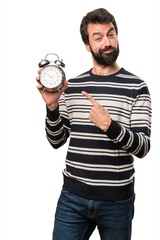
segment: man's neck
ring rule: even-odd
[[[115,73],[119,71],[120,69],[120,68],[117,63],[115,63],[109,66],[105,66],[94,64],[93,68],[92,69],[92,73],[98,75],[110,75]]]

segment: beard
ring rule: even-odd
[[[118,43],[117,48],[111,47],[113,46],[106,47],[103,49],[101,49],[97,52],[99,53],[95,53],[92,49],[90,45],[90,49],[92,56],[97,63],[104,66],[109,66],[111,65],[116,61],[119,54],[119,45]],[[111,50],[113,51],[107,54],[105,54],[105,50],[106,52],[107,50]]]

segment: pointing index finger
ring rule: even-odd
[[[82,91],[82,93],[93,105],[97,105],[97,101],[88,93],[84,91]]]

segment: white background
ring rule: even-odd
[[[159,21],[158,0],[147,1],[133,0],[102,0],[82,1],[65,0],[61,1],[45,0],[22,1],[18,0],[0,0],[0,7],[0,91],[0,188],[0,240],[14,239],[19,240],[51,240],[55,208],[62,184],[62,171],[67,148],[67,144],[58,150],[52,149],[45,136],[44,126],[45,112],[45,105],[36,88],[36,83],[35,79],[37,75],[38,63],[48,52],[56,52],[66,63],[65,71],[68,78],[76,76],[92,67],[91,56],[85,49],[80,36],[79,27],[82,18],[87,12],[99,7],[105,7],[115,16],[119,30],[120,55],[118,61],[119,65],[123,67],[144,79],[148,85],[152,99],[153,112],[151,146],[151,152],[143,159],[135,159],[136,181],[136,192],[135,215],[133,223],[133,240],[160,239],[158,230],[160,209],[159,204],[160,184],[159,163],[159,124],[160,120],[159,107],[160,103],[159,65],[158,60],[160,54],[159,43]],[[91,240],[99,240],[97,229],[92,236]]]

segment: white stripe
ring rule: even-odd
[[[60,124],[61,120],[60,115],[59,117],[56,121],[52,121],[47,118],[49,117],[46,117],[46,119],[47,123],[51,126],[56,126],[59,122]]]
[[[122,150],[118,150],[118,152],[113,152],[113,150],[102,149],[90,148],[85,148],[77,147],[79,148],[73,147],[70,146],[68,149],[68,152],[81,154],[86,155],[91,155],[95,154],[93,155],[106,156],[127,156],[130,154]]]
[[[128,86],[127,83],[123,83],[125,84],[121,83],[122,84],[117,83],[111,83],[107,82],[107,84],[103,82],[93,82],[89,81],[91,82],[80,83],[79,81],[78,85],[75,81],[75,83],[71,83],[70,81],[69,86],[69,87],[80,88],[78,87],[83,87],[94,86],[92,85],[96,86],[97,85],[99,87],[115,88],[124,89],[124,88],[127,89],[131,89],[129,90],[133,89],[136,90],[140,88],[140,84],[134,84],[128,83]]]
[[[72,131],[71,137],[77,139],[87,139],[94,140],[92,139],[97,140],[99,140],[110,141],[105,133],[104,135],[101,134],[97,134],[87,133],[73,132]]]
[[[62,127],[57,131],[51,132],[53,131],[50,131],[46,126],[46,129],[47,133],[48,133],[52,136],[57,136],[63,132],[63,127]]]
[[[88,185],[99,186],[124,186],[130,184],[132,181],[133,183],[134,173],[129,179],[121,180],[105,180],[91,179],[79,177],[76,176],[71,174],[65,170],[63,172],[65,176],[70,177],[68,178],[74,179],[78,181],[82,182]]]
[[[78,162],[74,162],[67,160],[66,161],[66,165],[69,166],[73,167],[77,169],[82,169],[91,171],[95,171],[110,172],[125,172],[133,169],[134,168],[133,164],[129,164],[118,166],[113,165],[93,164],[87,164]]]

